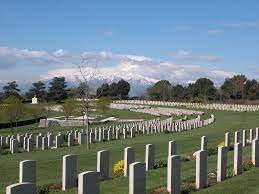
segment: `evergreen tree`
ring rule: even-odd
[[[54,77],[50,83],[50,88],[49,86],[47,97],[48,95],[48,100],[53,101],[59,102],[67,98],[68,94],[68,92],[66,88],[67,86],[67,84],[64,77]]]
[[[5,98],[7,98],[11,96],[19,97],[20,99],[19,91],[20,93],[20,88],[19,90],[18,85],[16,81],[11,81],[13,82],[8,82],[6,86],[3,87],[4,95]]]

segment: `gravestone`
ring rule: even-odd
[[[226,146],[229,151],[230,148],[230,134],[231,133],[227,132],[225,134],[225,148]]]
[[[132,162],[133,164],[135,160],[135,156],[134,149],[131,147],[126,147],[124,150],[124,175],[125,177],[129,176],[129,166]]]
[[[100,193],[99,184],[99,174],[98,172],[90,171],[85,171],[87,172],[80,173],[78,176],[78,194],[98,194]]]
[[[143,163],[137,162],[133,162],[135,163],[130,164],[129,169],[130,170],[129,177],[129,194],[145,194],[146,192],[146,179],[145,168],[145,164]]]
[[[255,167],[259,167],[259,140],[256,139],[252,141],[252,161]]]
[[[207,151],[203,150],[200,150],[196,152],[196,189],[200,189],[206,187],[208,183],[207,182]]]
[[[172,140],[174,141],[169,141],[168,146],[168,157],[173,156],[171,155],[176,155],[176,141]]]
[[[217,181],[220,182],[226,179],[227,163],[227,156],[228,148],[226,147],[218,147],[218,151],[217,168]]]
[[[35,185],[36,181],[36,161],[32,160],[24,160],[19,163],[19,181],[20,183],[25,182],[34,183]]]
[[[153,169],[154,169],[155,161],[155,146],[152,144],[147,144],[146,147],[145,153],[145,157],[146,171]]]
[[[237,143],[235,144],[234,145],[234,175],[236,176],[242,173],[243,169],[242,162],[242,145],[241,143]]]
[[[109,178],[109,151],[105,150],[102,150],[97,152],[97,172],[100,172],[100,174],[102,178],[103,180],[104,178],[104,180]]]
[[[167,191],[171,194],[178,194],[180,193],[181,177],[181,160],[179,155],[173,155],[168,157],[167,176]]]
[[[26,183],[18,183],[10,185],[7,187],[6,188],[6,194],[35,194],[36,192],[36,188],[35,184],[24,182]]]
[[[62,176],[62,189],[63,191],[67,189],[72,188],[77,186],[77,156],[75,155],[67,155],[63,156]]]

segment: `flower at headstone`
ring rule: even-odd
[[[118,161],[114,164],[113,173],[115,177],[122,176],[123,176],[124,172],[124,160],[120,160]]]

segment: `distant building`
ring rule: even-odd
[[[36,96],[36,94],[32,99],[32,104],[38,104],[38,100]]]

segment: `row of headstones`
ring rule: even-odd
[[[109,151],[105,150],[100,150],[102,151],[97,152],[97,168],[95,172],[91,171],[81,173],[78,175],[78,184],[77,182],[77,155],[67,155],[63,156],[62,179],[62,190],[65,190],[76,187],[78,185],[78,193],[86,193],[93,194],[99,192],[99,179],[105,180],[109,178]],[[24,193],[28,194],[35,193],[36,175],[36,161],[30,160],[20,161],[19,168],[19,183],[11,185],[6,188],[6,194],[13,194]],[[125,160],[124,176],[128,177],[130,173],[130,169],[129,165],[135,161],[135,156],[134,149],[130,147],[124,148],[124,162]],[[150,170],[154,168],[155,160],[155,146],[149,143],[146,147],[146,171]]]
[[[62,190],[73,188],[78,186],[78,194],[99,194],[99,186],[100,176],[103,180],[109,178],[109,152],[106,150],[102,150],[97,153],[97,171],[89,171],[83,172],[78,175],[78,184],[77,181],[77,159],[76,155],[69,155],[63,156],[62,181]],[[151,144],[146,145],[145,159],[145,163],[135,162],[135,155],[133,147],[128,147],[124,149],[124,175],[125,177],[129,176],[129,194],[141,194],[146,193],[146,173],[144,172],[154,168],[155,160],[155,146]],[[6,189],[6,194],[16,194],[25,193],[30,194],[35,193],[36,173],[36,162],[34,161],[27,160],[20,162],[19,177],[19,183],[8,186]],[[167,191],[172,194],[180,194],[181,176],[181,160],[179,155],[176,155],[176,141],[170,141],[168,145],[167,182]],[[201,149],[195,153],[196,159],[196,180],[195,184],[197,189],[201,189],[208,186],[207,160],[208,156],[207,150],[208,140],[206,136],[201,137]],[[230,133],[225,133],[225,146],[218,147],[217,176],[217,181],[220,182],[226,179],[227,165],[227,154],[230,144]],[[235,132],[234,155],[234,162],[233,171],[236,176],[242,173],[243,169],[242,164],[242,147],[246,145],[239,143],[239,131]],[[259,141],[258,139],[259,131],[257,128],[256,133],[256,139],[250,139],[252,146],[252,161],[255,167],[259,167]]]
[[[142,105],[129,104],[125,104],[111,103],[110,106],[110,108],[123,110],[138,109],[146,108],[150,108],[150,106]]]
[[[132,104],[151,105],[172,106],[183,106],[191,108],[198,108],[211,109],[218,110],[235,111],[240,112],[247,111],[256,112],[254,111],[259,111],[259,105],[250,105],[232,104],[219,104],[215,103],[211,104],[193,103],[181,102],[173,102],[155,101],[137,100],[121,100],[117,101],[113,101],[113,103],[118,103],[122,104],[123,103],[128,104]]]
[[[97,129],[90,129],[89,138],[89,142],[90,144],[98,142],[102,142],[103,140],[112,141],[114,135],[116,140],[120,139],[120,135],[123,134],[123,138],[126,139],[129,133],[131,138],[135,138],[135,133],[142,131],[143,134],[147,134],[160,133],[166,130],[170,132],[179,132],[193,129],[211,124],[215,121],[214,115],[211,115],[211,117],[203,121],[201,120],[199,116],[197,118],[186,121],[173,122],[169,120],[164,121],[154,120],[142,122],[126,124],[117,126],[113,126],[105,127]],[[5,137],[6,136],[0,136],[0,146],[2,147],[5,145],[9,146],[10,150],[12,154],[19,152],[19,146],[28,152],[34,151],[34,143],[36,148],[44,150],[61,147],[65,143],[64,139],[64,135],[60,132],[55,136],[48,132],[46,136],[42,135],[41,133],[34,138],[34,135],[26,133],[24,136],[19,134],[15,137],[14,135]],[[75,130],[67,131],[68,138],[67,139],[67,146],[69,147],[74,145],[74,140],[77,140],[79,145],[83,145],[87,143],[87,135],[82,128],[81,130]]]
[[[0,145],[1,147],[8,146],[12,154],[19,152],[19,147],[21,147],[28,152],[32,151],[36,148],[40,148],[44,150],[52,148],[56,148],[61,147],[64,143],[64,135],[61,133],[55,136],[50,133],[47,133],[47,136],[43,136],[41,133],[35,137],[34,136],[33,134],[29,134],[27,133],[23,135],[17,134],[16,138],[14,135],[5,137],[6,136],[0,136]]]
[[[149,114],[157,116],[164,115],[168,116],[175,115],[179,116],[184,115],[201,115],[205,113],[201,111],[188,110],[186,109],[167,108],[158,107],[154,107],[152,108],[148,108],[130,109],[130,110],[134,112],[137,112]]]

